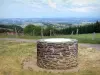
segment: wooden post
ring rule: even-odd
[[[53,27],[53,36],[55,36],[54,25]]]
[[[73,30],[71,34],[72,36],[73,34]]]
[[[17,30],[15,26],[15,32],[16,38],[18,35]]]
[[[43,29],[41,25],[41,38],[43,38]]]
[[[93,32],[92,36],[92,40],[95,40],[95,32]]]
[[[34,35],[34,29],[33,31],[33,37]]]
[[[51,37],[51,32],[52,32],[50,29],[50,35]]]
[[[78,35],[78,31],[79,31],[77,28],[76,34]]]
[[[73,30],[70,35],[70,38],[72,38],[73,34]]]

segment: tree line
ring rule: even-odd
[[[52,35],[52,36],[56,34],[59,35],[64,34],[62,35],[73,34],[71,33],[76,34],[78,30],[78,34],[84,34],[96,32],[94,33],[100,33],[100,22],[97,21],[96,23],[92,23],[87,25],[83,25],[75,26],[72,25],[66,28],[60,29],[54,28],[53,25],[49,24],[45,27],[43,26],[38,26],[31,24],[28,25],[24,28],[20,27],[22,26],[12,25],[6,25],[0,24],[0,32],[6,32],[10,31],[8,32],[12,31],[15,32],[15,27],[17,31],[17,32],[27,34],[32,36],[36,35],[34,36],[40,36],[42,32],[44,36],[48,36]]]
[[[100,22],[97,21],[96,23],[93,23],[86,25],[72,26],[70,26],[68,27],[57,31],[57,34],[66,34],[64,35],[68,34],[72,34],[73,31],[73,34],[76,34],[78,29],[78,34],[84,34],[96,32],[94,33],[100,33]]]
[[[24,33],[26,33],[27,35],[27,33],[32,35],[33,33],[34,32],[36,36],[37,35],[41,35],[41,29],[43,29],[43,35],[46,36],[53,35],[58,34],[56,35],[64,34],[65,35],[74,33],[72,34],[76,34],[78,30],[78,34],[84,34],[96,32],[94,33],[100,33],[100,22],[97,21],[96,23],[93,23],[85,25],[73,26],[72,25],[66,28],[61,29],[57,29],[53,27],[54,26],[49,24],[49,26],[48,24],[46,28],[38,26],[30,25],[26,26],[24,29]],[[33,31],[33,30],[34,30],[35,31]]]
[[[42,32],[44,36],[49,36],[50,34],[50,29],[51,31],[52,36],[53,34],[54,29],[53,29],[52,25],[48,25],[45,29],[44,26],[36,26],[32,24],[27,25],[24,29],[24,33],[30,35],[34,35],[38,36],[41,35]]]

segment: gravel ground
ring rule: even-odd
[[[91,44],[79,43],[80,46],[85,47],[93,48],[97,50],[100,50],[100,44]]]

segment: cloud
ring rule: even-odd
[[[11,9],[11,13],[12,13],[16,12],[12,10],[14,9],[17,10],[15,9],[19,10],[19,14],[21,12],[28,12],[35,16],[34,14],[38,14],[37,16],[39,15],[43,16],[47,15],[50,16],[54,16],[52,15],[57,16],[55,15],[59,16],[60,15],[60,16],[65,15],[63,16],[69,15],[67,16],[78,14],[76,15],[82,14],[83,17],[83,14],[88,15],[92,14],[95,15],[97,14],[97,16],[100,12],[100,4],[99,0],[3,0],[3,1],[1,0],[0,3],[0,10],[2,11],[4,10],[3,14],[5,12],[6,12],[7,9],[9,12],[8,8]],[[27,13],[26,15],[28,15]],[[57,15],[58,13],[59,15]],[[23,16],[23,13],[22,14]]]
[[[48,9],[49,7],[50,11],[52,7],[54,10],[52,11],[61,11],[62,12],[67,11],[82,12],[89,12],[91,10],[95,10],[97,7],[97,10],[99,6],[100,8],[100,4],[99,0],[82,0],[84,1],[80,0],[13,0],[11,1],[15,1],[23,4],[27,6],[32,8],[32,10],[39,11],[42,9]],[[91,9],[89,8],[92,7]]]
[[[14,0],[14,3],[19,4],[25,7],[27,7],[26,10],[29,8],[30,9],[32,10],[30,11],[38,12],[42,12],[39,10],[43,10],[44,4],[42,3],[38,0],[39,1],[33,0]]]
[[[17,3],[20,3],[30,7],[40,9],[44,7],[45,6],[45,2],[44,4],[41,0],[13,0]]]
[[[50,0],[48,0],[48,2],[49,6],[53,8],[57,8],[56,3],[55,3]]]
[[[78,7],[69,9],[70,11],[77,12],[89,12],[89,9],[87,7],[77,8]]]
[[[76,12],[84,13],[88,13],[97,12],[97,11],[100,12],[100,11],[99,11],[100,7],[90,6],[86,6],[88,7],[74,7],[69,9],[69,11]]]
[[[80,12],[86,13],[91,12],[95,12],[99,11],[100,7],[100,3],[99,0],[82,0],[84,1],[80,0],[54,0],[54,2],[51,1],[53,0],[47,0],[49,1],[49,5],[53,8],[57,8],[54,10],[58,11],[57,10],[61,12],[65,12],[69,11],[73,12],[77,12],[82,13]]]
[[[99,0],[66,0],[65,4],[66,3],[68,3],[72,5],[72,6],[76,6],[77,5],[82,6],[94,4],[100,4]],[[63,0],[63,2],[64,2],[64,1]]]

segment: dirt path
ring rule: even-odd
[[[23,39],[17,38],[0,38],[0,40],[5,40],[9,41],[7,40],[11,41],[22,42],[32,42],[36,43],[38,41],[36,40],[29,39],[31,40],[27,39]],[[100,50],[100,44],[89,44],[83,43],[79,43],[79,46],[86,47],[93,48],[97,50]]]
[[[79,43],[79,46],[91,48],[93,48],[97,50],[100,50],[100,44],[91,44]]]
[[[10,41],[23,42],[36,42],[38,40],[30,40],[32,39],[28,40],[30,39],[26,39],[14,38],[0,38],[0,40],[5,40]]]

